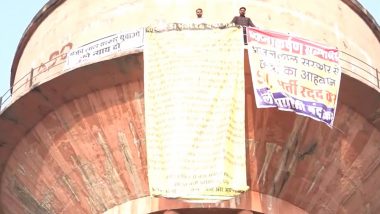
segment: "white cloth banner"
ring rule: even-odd
[[[104,58],[112,55],[116,55],[128,53],[142,52],[144,40],[145,28],[140,28],[138,29],[132,30],[125,32],[108,36],[89,43],[78,48],[72,50],[68,53],[65,66],[65,70],[69,70],[91,63],[99,61]]]

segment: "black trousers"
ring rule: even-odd
[[[245,45],[249,44],[247,42],[247,38],[246,27],[245,26],[241,26],[243,27],[243,35],[244,45]]]

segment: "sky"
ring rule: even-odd
[[[2,0],[0,4],[2,9],[0,15],[0,24],[1,28],[0,37],[0,96],[3,96],[5,92],[9,90],[10,86],[10,78],[11,68],[14,56],[19,42],[25,30],[33,18],[38,12],[49,0]]]
[[[2,8],[0,15],[0,25],[2,29],[0,33],[0,98],[9,89],[10,73],[12,63],[19,42],[25,30],[33,18],[37,13],[49,0],[3,0],[1,4]],[[358,0],[372,15],[377,21],[377,23],[380,23],[380,0]]]

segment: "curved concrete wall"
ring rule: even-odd
[[[247,13],[259,27],[276,31],[287,32],[338,48],[355,56],[375,67],[379,67],[380,43],[366,23],[343,2],[336,0],[327,2],[286,0],[250,1],[223,1],[125,0],[115,0],[111,2],[82,0],[78,1],[64,1],[40,24],[27,43],[18,63],[15,83],[35,67],[32,87],[28,84],[14,92],[14,104],[0,115],[0,169],[2,174],[0,199],[4,213],[100,213],[109,210],[132,206],[137,208],[150,199],[151,212],[175,207],[180,208],[198,207],[197,204],[152,199],[148,197],[146,174],[143,87],[142,77],[143,71],[142,54],[126,56],[80,68],[64,73],[63,65],[67,51],[111,34],[163,21],[171,22],[192,20],[196,8],[203,7],[205,16],[211,22],[229,22],[243,4],[247,9]],[[281,213],[279,209],[271,211],[271,206],[278,203],[284,209],[315,213],[379,213],[380,209],[377,201],[380,196],[378,178],[380,174],[379,142],[380,138],[377,107],[380,103],[380,97],[377,91],[360,82],[373,78],[357,67],[347,64],[350,68],[342,78],[337,114],[333,129],[307,118],[273,109],[256,109],[249,68],[246,63],[246,113],[248,182],[251,192],[224,204],[211,204],[210,207],[233,207],[271,213]],[[25,111],[25,105],[34,111]]]
[[[201,205],[175,200],[161,200],[147,197],[148,193],[146,171],[143,88],[143,71],[141,59],[143,54],[138,54],[115,59],[78,69],[69,73],[66,78],[58,77],[39,87],[38,92],[53,105],[55,99],[76,98],[56,106],[18,141],[14,142],[16,147],[6,162],[1,181],[1,202],[4,213],[71,213],[75,211],[94,213],[117,210],[152,211],[157,211],[172,208],[193,208]],[[369,121],[347,104],[347,99],[355,99],[349,89],[356,88],[359,83],[343,77],[341,96],[333,129],[311,119],[275,109],[256,109],[255,104],[249,67],[246,63],[246,88],[247,172],[250,191],[228,202],[208,204],[209,207],[234,207],[270,213],[281,213],[284,209],[293,210],[297,213],[380,213],[378,203],[380,183],[377,181],[380,174],[379,130]],[[90,92],[82,93],[81,79],[86,79]],[[126,77],[124,81],[116,85],[112,84],[120,74]],[[111,85],[101,85],[108,78]],[[44,105],[28,103],[32,106],[44,107]],[[82,95],[73,96],[74,91]]]
[[[338,0],[323,2],[315,0],[311,1],[285,0],[251,1],[224,0],[212,1],[200,0],[190,1],[168,0],[115,0],[110,2],[84,0],[80,1],[63,1],[38,27],[29,40],[19,60],[15,77],[15,82],[21,80],[15,88],[22,87],[14,92],[14,99],[31,89],[30,85],[37,85],[63,73],[62,69],[65,58],[65,53],[71,49],[111,34],[164,21],[169,22],[185,22],[194,18],[196,8],[202,7],[209,22],[230,22],[233,16],[238,15],[238,8],[243,5],[247,7],[247,16],[251,17],[258,27],[282,32],[286,32],[313,40],[333,47],[335,46],[376,68],[380,68],[380,63],[377,59],[380,55],[380,45],[375,35],[364,21],[342,1]],[[369,68],[364,65],[360,65],[371,74],[349,64],[344,65],[349,70],[342,70],[349,75],[362,80],[368,80],[377,85],[375,70]],[[33,82],[29,84],[30,79],[24,77],[34,68]]]

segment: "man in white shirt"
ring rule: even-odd
[[[196,15],[197,17],[194,21],[195,24],[202,24],[206,23],[206,20],[202,17],[203,15],[203,10],[201,8],[197,8],[199,9],[196,9]]]

